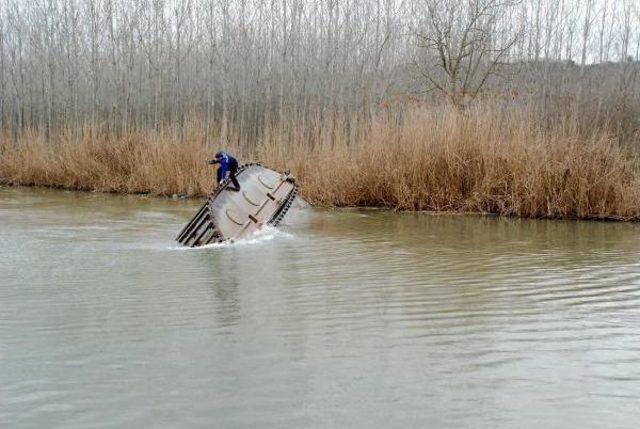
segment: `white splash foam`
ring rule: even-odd
[[[253,245],[269,241],[278,238],[291,238],[293,235],[271,226],[266,226],[246,237],[238,240],[231,240],[220,243],[214,243],[192,248],[183,246],[171,246],[168,250],[191,250],[195,251],[199,250],[223,248],[234,246],[238,246]]]

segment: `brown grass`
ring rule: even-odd
[[[568,119],[544,128],[527,109],[504,109],[490,103],[482,103],[461,112],[445,107],[418,106],[381,114],[355,127],[319,119],[311,123],[291,124],[265,129],[263,137],[250,150],[234,141],[227,149],[239,155],[241,162],[254,159],[281,169],[288,168],[298,177],[304,197],[311,203],[326,206],[377,206],[404,210],[471,211],[530,217],[640,219],[640,166],[637,156],[606,131],[588,134],[580,130],[576,122]],[[204,162],[218,149],[215,137],[209,137],[198,121],[192,121],[180,130],[176,128],[132,133],[119,137],[91,129],[61,131],[48,141],[40,131],[24,131],[16,139],[7,134],[0,137],[0,180],[7,184],[39,185],[112,192],[202,196],[208,193],[213,183],[214,170]]]

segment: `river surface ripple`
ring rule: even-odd
[[[282,228],[240,243],[194,250],[181,249],[172,239],[198,206],[198,202],[17,188],[0,188],[0,427],[101,427],[341,427],[632,428],[640,421],[640,226],[636,224],[562,221],[542,221],[361,211],[295,210]]]

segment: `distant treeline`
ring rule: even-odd
[[[17,136],[25,129],[52,131],[90,126],[117,133],[184,124],[190,118],[197,117],[211,133],[256,142],[271,128],[298,127],[306,122],[339,118],[341,124],[358,130],[358,121],[368,121],[379,111],[390,106],[446,100],[463,108],[472,98],[490,97],[537,106],[549,122],[571,111],[588,125],[617,127],[632,136],[640,113],[640,4],[633,0],[138,0],[3,0],[0,4],[0,128]]]

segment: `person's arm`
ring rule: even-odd
[[[209,165],[213,165],[218,164],[222,161],[218,159],[211,159],[213,160],[208,160],[207,162]]]

